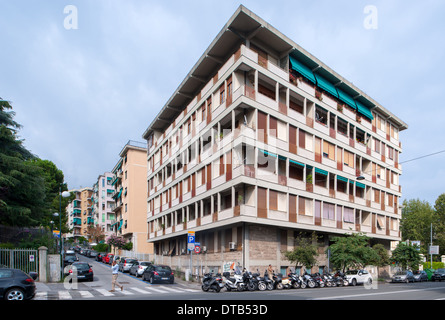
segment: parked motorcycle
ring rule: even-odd
[[[288,275],[291,285],[292,288],[296,289],[301,288],[299,287],[305,288],[306,286],[306,284],[304,284],[304,287],[302,287],[303,280],[302,280],[300,276],[295,273],[289,273]]]
[[[337,283],[331,274],[327,273],[325,273],[321,275],[327,287],[333,287],[337,286]]]
[[[252,273],[244,269],[243,276],[243,287],[244,291],[246,289],[250,291],[254,291],[257,289],[258,285],[256,278],[253,277]]]
[[[314,288],[316,285],[316,284],[313,278],[309,274],[305,273],[302,277],[303,281],[305,282],[306,286],[310,288]]]
[[[333,278],[337,284],[337,286],[348,286],[349,284],[348,280],[346,278],[345,274],[339,271],[339,272],[336,273]]]
[[[273,290],[275,286],[275,281],[269,277],[269,275],[267,270],[266,268],[263,279],[266,285],[266,289],[269,290]]]
[[[219,273],[215,276],[214,277],[212,273],[208,273],[206,274],[205,274],[203,279],[201,289],[205,292],[212,290],[216,292],[220,292],[221,287],[225,285],[222,283],[222,279]]]

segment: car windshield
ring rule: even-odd
[[[445,273],[445,269],[441,268],[439,269],[437,269],[436,272],[441,273]]]
[[[398,271],[398,273],[397,271],[395,275],[406,275],[407,273],[407,271]]]
[[[131,259],[127,259],[126,258],[125,263],[133,263],[137,262],[137,260]]]
[[[152,263],[148,262],[141,262],[140,265],[144,266],[148,266]]]

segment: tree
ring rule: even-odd
[[[445,255],[445,192],[436,199],[434,207],[435,211],[435,218],[433,224],[434,240],[435,244],[439,246],[440,255]]]
[[[99,225],[91,226],[91,225],[87,227],[86,231],[86,235],[95,242],[98,243],[105,238],[105,234],[104,234],[102,229]]]
[[[106,241],[107,244],[114,247],[115,248],[121,249],[125,244],[125,240],[121,237],[114,234],[112,234]]]
[[[409,240],[416,240],[421,241],[423,252],[427,253],[427,247],[430,241],[430,228],[436,217],[435,211],[427,201],[422,201],[418,199],[411,199],[409,200],[404,200],[403,204],[402,217],[400,223],[400,229],[402,237],[402,241]]]
[[[316,245],[317,241],[317,237],[314,231],[311,237],[307,237],[302,234],[295,238],[295,246],[294,250],[284,252],[284,255],[290,262],[295,263],[296,267],[299,266],[303,266],[307,268],[312,266],[316,264],[317,260],[316,258],[318,245]]]
[[[376,261],[379,261],[379,257],[376,250],[374,250],[369,245],[369,237],[368,237],[361,233],[353,233],[351,234],[347,234],[343,236],[335,237],[331,240],[335,242],[328,248],[331,254],[330,261],[336,269],[344,271],[349,268],[356,269],[362,269],[367,265],[369,265]]]
[[[395,250],[392,252],[391,261],[393,263],[399,264],[403,269],[408,269],[408,268],[416,270],[421,262],[420,253],[416,246],[410,245],[404,242],[400,242],[397,246]]]

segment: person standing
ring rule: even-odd
[[[114,292],[115,291],[115,287],[116,285],[121,288],[121,291],[123,291],[123,285],[117,282],[118,274],[118,270],[119,266],[116,261],[115,259],[112,264],[112,288],[110,291],[110,292]]]

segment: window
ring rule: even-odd
[[[323,141],[323,157],[328,158],[335,161],[335,145],[326,141]]]
[[[344,213],[343,218],[344,222],[353,223],[354,223],[354,209],[346,207],[344,209]]]
[[[326,125],[327,125],[328,118],[328,114],[327,110],[324,109],[317,105],[316,107],[315,114],[315,120],[320,123]]]
[[[344,150],[344,164],[349,167],[354,168],[354,154],[348,151]]]
[[[323,203],[323,218],[326,219],[331,220],[335,220],[335,205],[330,203]]]

